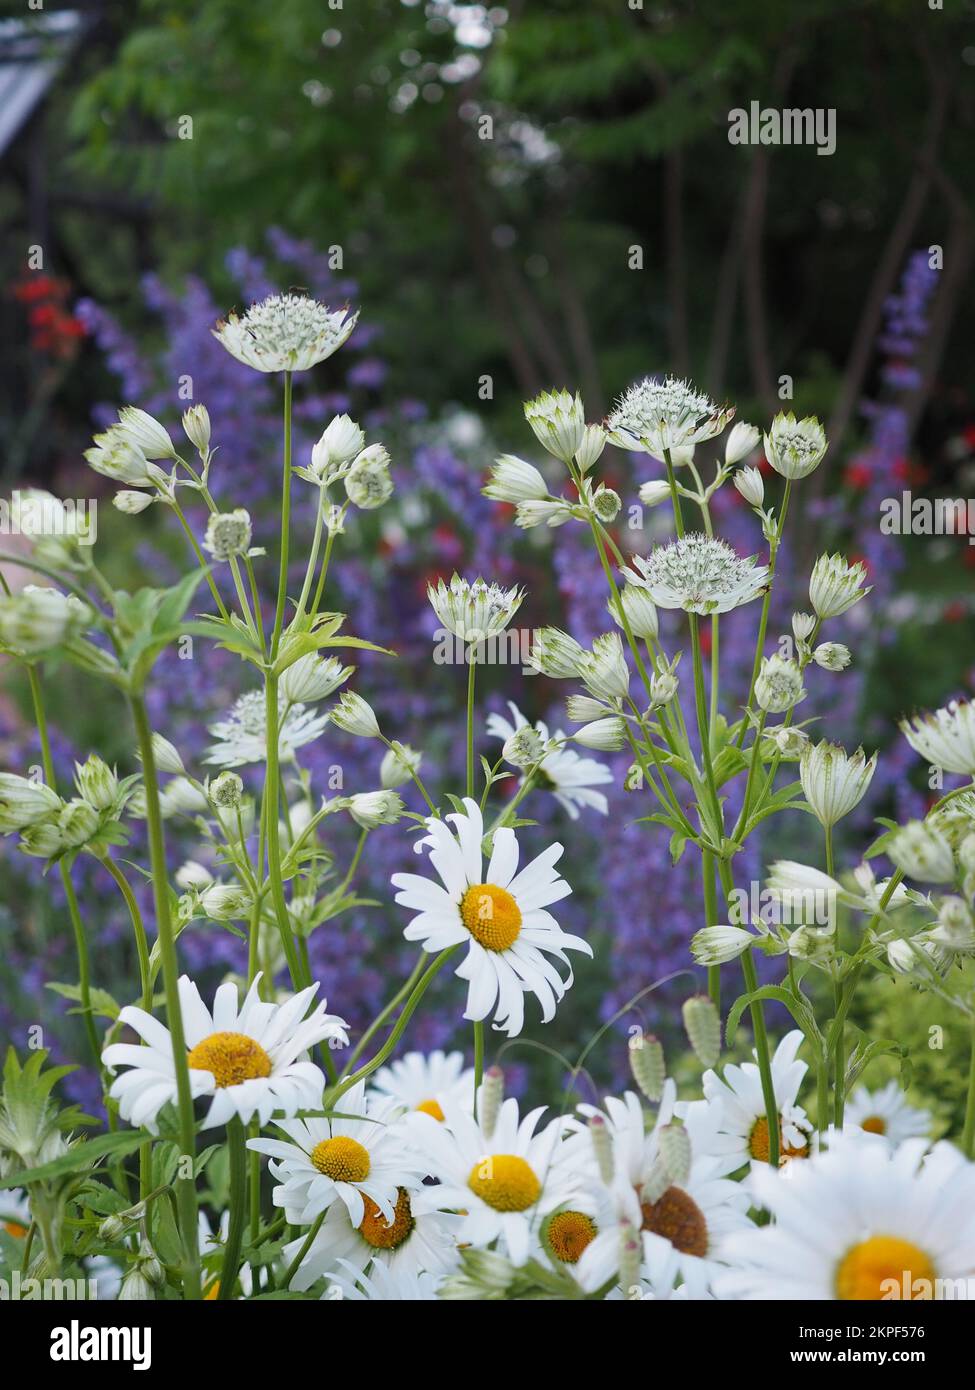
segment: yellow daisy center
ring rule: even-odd
[[[933,1284],[935,1273],[931,1260],[918,1246],[899,1237],[876,1235],[852,1247],[840,1263],[836,1275],[836,1291],[838,1299],[853,1301],[879,1300],[890,1292],[891,1286],[885,1281],[891,1281],[898,1290],[912,1287],[915,1280],[925,1280]]]
[[[577,1263],[584,1250],[596,1236],[597,1228],[592,1218],[581,1212],[569,1210],[560,1212],[553,1216],[547,1227],[546,1235],[548,1244],[555,1258],[564,1263],[571,1264]]]
[[[887,1131],[887,1125],[886,1120],[879,1116],[875,1115],[866,1118],[862,1123],[862,1130],[875,1134],[884,1135]]]
[[[416,1110],[431,1116],[438,1121],[444,1121],[444,1114],[440,1105],[436,1099],[426,1099],[417,1105]]]
[[[311,1152],[311,1162],[322,1173],[336,1182],[362,1182],[368,1177],[371,1166],[369,1154],[365,1147],[355,1139],[345,1136],[337,1136],[318,1143]]]
[[[508,1154],[496,1154],[484,1158],[475,1165],[470,1174],[468,1184],[471,1190],[493,1209],[505,1212],[521,1212],[533,1205],[541,1194],[541,1183],[526,1160],[520,1156]]]
[[[470,886],[464,894],[460,904],[460,915],[467,930],[486,949],[499,952],[509,949],[518,937],[522,923],[522,914],[514,897],[505,889],[493,884],[482,883]]]
[[[769,1138],[769,1129],[767,1117],[761,1116],[755,1122],[749,1135],[748,1148],[751,1157],[762,1162],[768,1162],[770,1153]],[[808,1143],[795,1148],[787,1144],[783,1140],[781,1118],[779,1122],[779,1163],[781,1167],[790,1159],[798,1157],[808,1157],[809,1151]]]
[[[215,1033],[199,1043],[189,1051],[187,1059],[189,1068],[209,1071],[214,1075],[217,1087],[222,1088],[240,1084],[251,1079],[268,1077],[273,1069],[271,1059],[260,1044],[244,1034],[224,1031]]]
[[[358,1229],[364,1240],[373,1248],[391,1250],[398,1248],[411,1234],[415,1226],[408,1191],[399,1187],[392,1221],[388,1222],[377,1205],[364,1195],[365,1215]]]
[[[707,1224],[704,1215],[692,1198],[679,1187],[670,1186],[655,1203],[640,1203],[643,1219],[641,1229],[661,1236],[670,1242],[679,1252],[704,1258],[707,1254],[709,1246]]]

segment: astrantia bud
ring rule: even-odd
[[[850,663],[852,659],[849,648],[843,644],[834,642],[826,642],[818,645],[813,652],[813,658],[817,665],[824,669],[835,672],[845,669]]]
[[[666,1066],[662,1045],[655,1036],[641,1033],[630,1038],[628,1052],[631,1073],[638,1086],[647,1099],[657,1103],[661,1098],[666,1077]]]
[[[670,500],[672,495],[669,483],[664,480],[650,480],[640,486],[638,494],[640,502],[645,506],[654,507],[662,504]]]
[[[345,732],[361,737],[372,738],[380,736],[380,729],[374,712],[369,704],[355,692],[345,691],[330,713],[331,722],[337,727]]]
[[[173,775],[183,774],[185,770],[180,754],[173,744],[159,733],[152,733],[152,747],[155,764],[158,770]]]
[[[404,802],[394,790],[378,790],[373,792],[357,794],[348,798],[346,808],[353,819],[361,828],[370,830],[382,825],[395,824],[404,813]]]
[[[607,436],[601,425],[591,424],[586,426],[582,440],[575,454],[576,463],[582,473],[586,473],[600,457],[604,449]]]
[[[602,701],[583,695],[573,695],[568,697],[566,702],[567,718],[574,723],[586,723],[598,720],[612,713],[611,709]]]
[[[523,770],[540,762],[544,755],[544,742],[535,728],[530,725],[524,725],[505,741],[502,750],[502,756],[505,761],[513,766]]]
[[[422,759],[422,754],[409,746],[394,741],[383,757],[380,767],[380,781],[383,788],[392,789],[409,781],[414,773],[418,772]]]
[[[764,441],[765,453],[769,463],[782,476],[791,480],[801,479],[811,473],[821,462],[827,449],[827,442],[824,429],[818,419],[810,416],[798,421],[792,412],[778,414],[773,421],[770,432],[765,435]]]
[[[726,440],[725,453],[725,464],[729,466],[736,464],[753,452],[758,446],[761,440],[761,434],[757,427],[744,422],[738,422],[733,426]],[[753,505],[761,505],[761,500]],[[757,470],[746,470],[752,472],[757,472]]]
[[[212,513],[208,523],[204,544],[205,548],[217,561],[228,561],[233,557],[246,555],[251,543],[252,533],[251,518],[246,509],[239,508],[227,513]]]
[[[182,417],[182,426],[187,437],[202,456],[208,451],[211,435],[211,423],[207,408],[202,404],[197,404],[187,408]]]
[[[139,514],[158,500],[156,495],[148,492],[133,490],[123,490],[116,493],[112,500],[114,507],[122,513],[134,515]]]
[[[504,1072],[499,1066],[493,1065],[486,1071],[479,1091],[477,1113],[484,1137],[490,1139],[494,1132],[504,1095]]]
[[[930,764],[945,771],[975,776],[975,704],[967,701],[951,701],[946,707],[902,721],[899,727],[912,748]]]
[[[365,439],[363,431],[346,413],[333,417],[312,450],[312,471],[321,478],[350,462],[363,450]]]
[[[213,876],[207,868],[195,861],[189,859],[176,871],[175,882],[184,892],[195,891],[202,891],[214,882]]]
[[[216,807],[224,809],[235,809],[241,805],[243,794],[243,782],[239,775],[228,770],[221,773],[207,784],[207,793],[212,804]]]
[[[280,690],[289,702],[306,704],[313,703],[330,695],[353,674],[355,667],[343,666],[340,660],[334,657],[319,658],[315,653],[308,653],[287,667],[280,679]]]
[[[583,746],[597,751],[612,752],[619,751],[623,746],[626,738],[624,721],[618,717],[609,717],[596,720],[580,728],[573,736],[573,740]]]
[[[42,820],[61,808],[61,799],[55,791],[44,783],[10,773],[0,773],[0,835],[21,830]]]
[[[525,417],[536,437],[546,450],[566,464],[570,462],[583,443],[586,427],[582,402],[578,394],[574,397],[568,392],[563,390],[543,393],[533,400],[525,403],[524,408]]]
[[[22,831],[19,846],[22,852],[32,857],[48,859],[64,848],[64,842],[61,835],[56,816],[29,826]]]
[[[877,765],[877,754],[867,759],[861,747],[854,755],[848,755],[841,746],[824,741],[816,745],[807,745],[800,757],[800,778],[804,795],[822,825],[829,829],[858,805],[868,789]]]
[[[75,764],[76,778],[76,785],[80,795],[96,811],[106,811],[113,805],[118,791],[118,776],[98,755],[91,754],[84,765]]]
[[[861,561],[849,566],[844,556],[836,554],[820,556],[815,563],[810,579],[809,590],[810,600],[817,615],[823,620],[840,616],[872,590],[862,587],[867,574],[865,566]]]
[[[699,930],[691,939],[691,951],[697,963],[701,965],[710,966],[723,964],[735,959],[754,943],[755,937],[749,932],[731,925],[717,925]]]
[[[679,681],[671,669],[664,669],[651,676],[650,691],[653,709],[660,708],[670,703],[676,695],[679,687]]]
[[[764,483],[759,469],[754,467],[745,467],[734,474],[733,483],[736,489],[746,502],[753,507],[761,507],[764,502]]]
[[[591,499],[592,510],[601,523],[606,525],[611,524],[619,513],[622,504],[619,493],[601,483],[593,493]]]
[[[960,897],[952,895],[943,899],[939,906],[937,926],[930,933],[931,940],[951,951],[970,953],[975,945],[975,920],[967,903]]]
[[[151,1301],[155,1299],[155,1293],[153,1285],[143,1272],[142,1265],[139,1263],[134,1265],[123,1278],[116,1301]]]
[[[0,600],[0,641],[18,653],[28,656],[38,655],[68,641],[85,627],[91,620],[91,610],[73,595],[66,595],[54,589],[28,585],[18,593]]]
[[[786,659],[776,653],[764,659],[755,685],[755,697],[759,707],[769,713],[783,713],[802,701],[806,695],[801,672],[797,663]]]
[[[358,455],[344,479],[345,490],[350,501],[357,507],[363,510],[376,509],[385,503],[392,494],[394,487],[389,467],[389,454],[381,444],[373,444]]]
[[[932,825],[921,821],[912,821],[897,832],[887,844],[887,853],[892,862],[908,876],[920,882],[941,883],[953,882],[955,875],[954,858],[949,840]]]
[[[795,612],[792,617],[791,624],[793,633],[797,642],[806,643],[811,636],[818,622],[814,616],[806,613]]]
[[[117,1215],[113,1214],[104,1219],[98,1227],[98,1234],[101,1239],[110,1243],[117,1243],[126,1232],[126,1223]]]
[[[958,850],[959,863],[966,874],[975,874],[975,833],[970,833],[962,840]]]
[[[99,815],[87,802],[80,799],[73,799],[64,805],[58,816],[57,825],[63,846],[77,848],[88,842],[95,834],[99,825]]]
[[[241,920],[249,916],[252,905],[251,897],[242,889],[234,885],[226,885],[214,884],[203,891],[200,896],[200,904],[205,916],[215,921],[224,921]]]
[[[496,460],[492,467],[490,483],[482,489],[484,496],[497,501],[512,504],[528,501],[542,501],[548,497],[548,487],[540,471],[533,465],[513,455],[503,455]]]
[[[555,500],[528,500],[518,503],[516,508],[515,525],[522,529],[532,529],[543,524],[553,529],[563,526],[571,519],[573,514],[570,504],[563,499]]]
[[[163,815],[206,813],[210,808],[210,804],[205,793],[186,776],[177,776],[164,787],[161,796]]]
[[[590,693],[597,697],[609,700],[626,698],[629,692],[630,676],[619,635],[615,632],[603,634],[595,639],[590,653],[585,654],[579,668],[579,674]]]
[[[176,455],[170,435],[163,425],[146,411],[135,407],[125,407],[119,410],[119,423],[116,428],[120,437],[138,449],[150,460],[175,459]]]
[[[584,659],[589,655],[575,639],[558,628],[546,627],[540,631],[532,645],[528,663],[547,677],[558,679],[568,679],[577,677]]]
[[[118,426],[114,426],[93,438],[93,446],[84,452],[84,457],[93,470],[117,482],[138,486],[147,486],[166,477],[165,473],[149,461],[144,453],[120,432]]]
[[[610,613],[616,623],[621,627],[625,627],[622,617],[624,616],[631,632],[634,636],[645,639],[655,639],[658,634],[658,620],[656,607],[646,589],[632,584],[626,584],[620,592],[620,601],[619,606],[615,598],[610,598],[607,605]]]
[[[784,725],[765,730],[764,737],[772,744],[779,755],[787,760],[793,761],[799,758],[808,741],[808,734],[803,730],[790,726]]]
[[[897,973],[908,974],[916,968],[918,962],[918,958],[914,948],[909,941],[897,939],[888,943],[886,951],[888,962]]]
[[[682,1008],[682,1016],[686,1033],[697,1058],[705,1068],[713,1068],[719,1060],[721,1048],[721,1018],[713,1002],[707,995],[694,995],[685,1001]]]

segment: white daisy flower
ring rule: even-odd
[[[932,1117],[930,1112],[911,1106],[896,1081],[891,1080],[886,1086],[872,1092],[864,1086],[858,1087],[845,1106],[845,1123],[873,1134],[881,1135],[895,1147],[908,1139],[930,1136]]]
[[[327,1013],[325,1000],[318,1003],[308,1018],[304,1016],[320,986],[313,985],[279,1004],[261,1001],[258,975],[240,1006],[237,985],[226,981],[216,991],[212,1013],[204,1004],[196,986],[185,975],[178,983],[192,1095],[214,1097],[201,1128],[223,1124],[236,1113],[245,1123],[256,1115],[264,1125],[275,1112],[291,1116],[300,1109],[318,1107],[324,1088],[323,1072],[305,1056],[310,1048],[323,1041],[347,1046],[346,1021]],[[102,1053],[102,1061],[110,1070],[122,1065],[130,1069],[114,1080],[110,1092],[125,1120],[154,1132],[159,1109],[177,1098],[172,1039],[169,1029],[140,1007],[126,1006],[118,1016],[144,1040],[146,1047],[123,1043],[110,1044]]]
[[[309,297],[292,294],[278,294],[252,305],[242,317],[233,312],[211,332],[231,355],[241,362],[261,372],[298,371],[307,370],[329,357],[347,340],[356,325],[358,314],[349,314],[347,306],[335,311]]]
[[[730,1299],[808,1301],[970,1297],[975,1283],[975,1166],[949,1143],[940,1143],[925,1157],[926,1141],[910,1138],[897,1149],[844,1137],[786,1174],[756,1167],[751,1182],[758,1197],[775,1218],[774,1223],[728,1239],[724,1252],[734,1267],[718,1280],[717,1293]]]
[[[429,1054],[411,1052],[379,1069],[372,1077],[372,1089],[382,1098],[393,1101],[405,1111],[419,1110],[438,1120],[444,1119],[444,1104],[473,1107],[474,1070],[466,1067],[463,1054],[458,1051],[447,1053],[437,1049]]]
[[[406,1144],[403,1130],[393,1123],[400,1111],[393,1102],[367,1099],[363,1080],[341,1096],[340,1114],[289,1120],[277,1125],[290,1141],[257,1138],[248,1141],[248,1148],[271,1157],[269,1168],[277,1182],[272,1195],[273,1204],[284,1208],[289,1224],[307,1225],[336,1202],[345,1204],[353,1226],[358,1227],[368,1218],[395,1222],[400,1188],[419,1188],[425,1174],[424,1165]]]
[[[722,1173],[733,1173],[754,1161],[767,1164],[769,1157],[769,1128],[759,1069],[755,1062],[741,1065],[726,1064],[721,1077],[713,1070],[705,1071],[702,1082],[705,1100],[680,1104],[677,1108],[691,1132],[693,1144],[695,1126],[709,1126],[706,1138],[704,1128],[698,1129],[698,1147],[706,1147],[709,1155],[716,1160]],[[812,1126],[804,1109],[795,1103],[808,1067],[796,1057],[803,1036],[800,1030],[792,1030],[779,1043],[771,1062],[773,1089],[779,1112],[779,1163],[784,1166],[791,1158],[808,1156]]]
[[[335,1276],[322,1298],[326,1301],[437,1301],[442,1276],[378,1264],[374,1265],[368,1276],[360,1272],[349,1261],[339,1261],[347,1272],[345,1277]]]
[[[604,815],[608,814],[608,801],[603,793],[592,790],[594,786],[610,784],[613,779],[612,770],[597,760],[583,757],[570,748],[561,747],[548,752],[534,773],[534,784],[541,789],[550,791],[572,820],[577,819],[581,808],[591,808]],[[544,745],[550,741],[548,726],[542,720],[532,726],[514,703],[509,700],[510,722],[498,714],[491,714],[487,721],[487,733],[506,742],[521,728],[533,727]],[[562,741],[567,736],[558,729],[553,736],[556,741]]]
[[[624,568],[623,573],[628,581],[646,589],[657,606],[704,615],[727,612],[759,597],[767,583],[768,568],[754,563],[754,559],[741,559],[726,542],[698,533],[690,533],[668,545],[655,547],[648,558],[633,556],[633,568]]]
[[[448,1105],[443,1123],[424,1113],[412,1113],[403,1122],[417,1148],[425,1155],[431,1175],[439,1186],[427,1190],[432,1201],[463,1213],[457,1233],[458,1244],[485,1247],[496,1240],[515,1266],[522,1266],[537,1248],[541,1223],[550,1212],[570,1201],[578,1184],[575,1175],[553,1161],[561,1137],[562,1121],[556,1118],[536,1133],[545,1106],[531,1111],[519,1122],[518,1102],[511,1097],[502,1103],[490,1137],[467,1110]]]
[[[496,637],[506,628],[522,602],[525,592],[517,587],[506,590],[496,583],[489,583],[482,578],[470,581],[454,573],[448,586],[441,578],[436,586],[428,585],[427,597],[442,627],[464,642],[477,643]]]
[[[647,378],[627,390],[620,398],[606,422],[610,442],[627,450],[648,453],[662,461],[665,451],[695,445],[720,433],[734,414],[734,407],[716,405],[707,395],[696,390],[690,382],[668,377],[661,381]]]
[[[518,872],[519,848],[515,832],[505,826],[494,833],[492,854],[485,874],[482,861],[483,819],[476,801],[464,799],[465,812],[446,816],[456,829],[431,816],[426,822],[428,834],[414,848],[430,850],[430,861],[443,886],[415,874],[395,874],[396,902],[418,913],[404,930],[405,939],[420,941],[427,952],[438,952],[450,946],[468,943],[467,956],[454,973],[469,982],[465,1018],[480,1021],[494,1011],[495,1027],[515,1037],[524,1025],[524,992],[536,994],[546,1023],[554,1016],[556,1005],[573,982],[571,968],[565,981],[548,955],[568,966],[566,949],[580,950],[591,957],[593,951],[583,939],[563,932],[547,909],[572,891],[554,869],[564,847],[555,843]]]
[[[949,772],[975,775],[975,705],[967,701],[951,701],[946,707],[901,721],[899,726],[910,746],[931,765]]]
[[[209,731],[217,741],[210,747],[203,760],[207,764],[229,768],[265,762],[267,755],[267,733],[265,697],[263,692],[255,690],[246,693],[236,700],[226,719],[209,726]],[[292,760],[297,749],[312,742],[320,736],[328,722],[328,715],[317,715],[300,703],[290,703],[282,694],[279,700],[279,755],[282,760]]]

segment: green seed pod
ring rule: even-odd
[[[695,995],[685,1001],[682,1011],[684,1026],[694,1052],[703,1066],[709,1069],[717,1064],[721,1050],[721,1021],[718,1011],[710,998],[705,995]]]
[[[681,1186],[687,1182],[691,1165],[691,1145],[688,1133],[682,1125],[671,1123],[661,1127],[658,1132],[660,1161],[666,1171],[671,1184]]]
[[[595,1156],[601,1179],[607,1185],[612,1182],[614,1174],[614,1159],[612,1138],[601,1115],[594,1115],[589,1122],[589,1130]]]
[[[629,1056],[632,1075],[643,1094],[652,1102],[660,1102],[667,1072],[662,1046],[657,1038],[651,1035],[640,1034],[631,1038],[629,1045]]]
[[[489,1068],[484,1075],[479,1096],[479,1117],[485,1137],[490,1138],[493,1133],[504,1096],[504,1074],[501,1068],[495,1065]]]

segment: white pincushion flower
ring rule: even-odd
[[[404,1112],[421,1111],[440,1121],[444,1118],[444,1105],[473,1108],[474,1070],[466,1067],[463,1054],[457,1051],[447,1053],[437,1050],[429,1054],[411,1052],[380,1068],[372,1077],[372,1087],[383,1098],[394,1101]]]
[[[738,463],[754,451],[758,446],[762,437],[758,428],[750,424],[740,421],[733,426],[729,433],[725,447],[725,466],[731,466]]]
[[[717,405],[686,381],[668,377],[662,381],[648,378],[632,387],[622,395],[607,421],[610,441],[623,449],[646,453],[663,460],[665,451],[695,445],[720,433],[734,414],[734,407]]]
[[[850,565],[842,555],[823,555],[816,560],[810,579],[809,590],[810,601],[818,617],[823,620],[839,616],[872,591],[870,587],[862,588],[867,573],[865,565],[860,561]]]
[[[259,975],[239,1006],[237,985],[225,982],[216,992],[212,1013],[204,1005],[196,985],[184,976],[178,983],[192,1095],[213,1097],[202,1128],[223,1124],[234,1114],[246,1122],[257,1116],[264,1125],[275,1112],[293,1116],[298,1110],[319,1107],[324,1087],[324,1073],[305,1056],[308,1050],[324,1040],[345,1046],[348,1041],[345,1021],[327,1013],[325,1000],[318,1003],[308,1018],[304,1017],[319,987],[315,984],[280,1004],[263,1002],[259,995]],[[175,1102],[177,1092],[171,1031],[142,1008],[126,1006],[118,1018],[137,1032],[146,1046],[115,1042],[103,1050],[102,1061],[111,1070],[123,1065],[129,1069],[114,1080],[110,1092],[125,1120],[154,1132],[155,1120],[164,1104]]]
[[[281,677],[279,687],[288,701],[294,703],[310,704],[329,696],[353,674],[355,667],[343,666],[340,660],[332,656],[321,658],[312,652],[300,657],[287,668]]]
[[[955,862],[951,844],[945,835],[933,825],[920,821],[912,821],[897,831],[888,842],[886,851],[893,864],[909,877],[921,882],[934,883],[952,883],[955,877]]]
[[[803,685],[802,673],[796,662],[785,658],[774,652],[770,657],[763,657],[760,671],[755,683],[755,699],[761,709],[770,713],[784,713],[805,699],[807,693]]]
[[[383,790],[356,794],[348,798],[345,806],[354,821],[363,829],[371,830],[383,825],[395,824],[404,812],[404,805],[399,795],[393,790]]]
[[[546,753],[534,774],[533,784],[551,793],[572,819],[577,819],[581,808],[589,807],[604,815],[608,814],[608,803],[605,795],[591,789],[597,786],[609,784],[613,779],[610,769],[596,760],[583,757],[570,748],[558,747]],[[487,722],[487,733],[508,742],[518,731],[532,727],[515,704],[509,701],[510,722],[498,714],[490,715]],[[543,746],[549,743],[549,732],[546,724],[540,720],[534,728]],[[553,735],[556,742],[564,740],[565,734],[560,729]]]
[[[886,1086],[872,1092],[862,1085],[855,1091],[846,1104],[844,1119],[846,1125],[858,1127],[868,1133],[882,1135],[894,1148],[910,1138],[929,1137],[932,1123],[931,1112],[912,1107],[896,1081],[891,1080]]]
[[[279,293],[253,305],[242,316],[232,313],[212,330],[213,334],[232,356],[244,364],[264,373],[307,370],[329,357],[348,339],[358,319],[358,314],[349,314],[347,306],[335,311],[307,296]]]
[[[519,848],[515,832],[504,826],[494,833],[492,854],[485,874],[482,857],[483,819],[476,801],[464,799],[465,812],[447,815],[454,829],[433,816],[426,820],[427,834],[414,848],[419,852],[426,849],[443,886],[416,874],[395,874],[396,902],[418,913],[404,930],[405,939],[421,942],[425,951],[438,952],[450,946],[468,944],[467,956],[454,973],[469,983],[465,1018],[483,1021],[493,1010],[495,1026],[514,1037],[522,1030],[525,992],[537,996],[546,1022],[554,1016],[557,1004],[573,981],[571,968],[565,981],[549,955],[568,967],[567,950],[580,950],[591,957],[593,951],[583,939],[563,932],[547,909],[572,891],[554,870],[564,848],[555,843],[518,872]]]
[[[570,463],[585,438],[586,425],[582,401],[577,393],[574,398],[568,391],[542,392],[536,399],[524,403],[525,417],[536,437],[546,450],[565,463]]]
[[[833,672],[838,672],[848,667],[852,659],[849,648],[842,643],[830,642],[818,644],[813,653],[813,660],[823,669]]]
[[[800,757],[800,779],[804,795],[822,825],[829,829],[857,806],[870,786],[877,764],[877,753],[868,760],[861,747],[851,756],[840,746],[823,741],[815,745],[809,744],[804,748]]]
[[[703,615],[726,612],[755,599],[762,593],[768,578],[768,567],[756,565],[753,559],[742,559],[723,541],[698,533],[691,533],[669,545],[656,547],[647,559],[636,555],[633,560],[634,569],[624,568],[624,574],[629,581],[645,588],[657,606],[669,609],[681,608],[689,612]]]
[[[975,776],[975,705],[967,701],[952,701],[946,707],[902,721],[899,726],[910,746],[930,764],[945,771]]]
[[[829,1148],[783,1174],[761,1166],[753,1171],[751,1183],[758,1200],[773,1214],[773,1223],[727,1241],[725,1251],[732,1268],[717,1281],[716,1293],[730,1299],[817,1301],[956,1297],[972,1278],[975,1243],[975,1167],[950,1143],[940,1143],[926,1155],[926,1140],[911,1139],[894,1149],[883,1143],[846,1135],[832,1140]]]
[[[427,597],[442,626],[463,642],[476,643],[495,637],[504,631],[522,602],[525,592],[517,587],[506,590],[496,583],[489,583],[482,578],[469,581],[454,573],[448,586],[441,578],[436,587],[428,584]]]
[[[267,754],[267,732],[265,695],[262,691],[251,691],[238,698],[226,719],[207,727],[216,740],[203,759],[205,764],[231,768],[265,761]],[[312,742],[320,736],[328,722],[328,715],[317,716],[300,704],[290,704],[279,691],[279,755],[284,760],[292,759],[297,749]]]
[[[790,480],[798,480],[810,474],[821,462],[828,447],[824,429],[816,417],[808,417],[797,421],[793,412],[776,414],[770,432],[764,436],[765,453],[769,463],[780,475]]]
[[[549,495],[548,487],[543,476],[535,466],[513,455],[503,455],[496,460],[492,467],[490,483],[482,489],[483,495],[496,501],[513,504],[531,501],[545,501]]]

